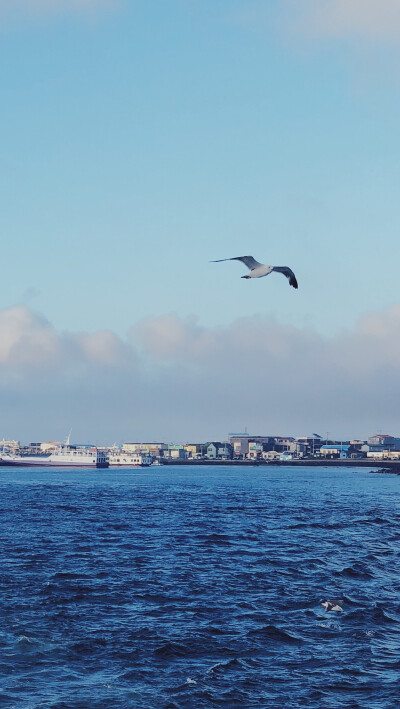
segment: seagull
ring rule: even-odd
[[[298,285],[294,272],[289,267],[283,266],[272,266],[260,263],[251,256],[241,256],[227,259],[223,259],[212,261],[213,262],[219,262],[231,260],[237,260],[242,262],[247,266],[250,271],[250,274],[241,277],[247,279],[254,278],[260,278],[266,276],[273,271],[281,273],[287,277],[290,285],[297,289]]]
[[[331,599],[333,600],[328,600],[321,603],[322,608],[324,606],[326,611],[336,611],[341,612],[343,609],[341,605],[344,602],[341,600],[335,600]]]

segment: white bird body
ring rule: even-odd
[[[221,259],[212,262],[218,262],[232,260],[237,260],[242,262],[247,266],[251,273],[241,277],[246,279],[255,278],[260,278],[269,275],[272,271],[280,272],[288,278],[290,285],[297,289],[298,285],[294,272],[288,267],[271,266],[266,264],[262,264],[257,261],[251,256],[243,256],[239,257],[235,257],[227,259]]]
[[[331,611],[342,612],[343,610],[342,606],[340,604],[344,602],[341,600],[328,600],[321,603],[321,606],[325,608],[326,611]]]
[[[269,265],[265,264],[260,264],[260,265],[252,269],[248,275],[242,276],[242,278],[259,278],[267,276],[267,275],[273,271],[273,267]]]

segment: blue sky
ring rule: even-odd
[[[3,341],[11,341],[9,312],[17,315],[19,337],[26,340],[25,326],[46,320],[58,342],[106,331],[119,350],[132,347],[132,333],[147,332],[152,325],[163,353],[175,327],[227,333],[237,321],[272,323],[286,333],[288,327],[335,345],[354,336],[374,312],[386,323],[397,312],[399,243],[399,121],[400,9],[394,0],[329,0],[233,0],[171,0],[167,2],[76,0],[0,0],[0,125],[2,268]],[[295,292],[278,273],[259,281],[239,280],[245,270],[240,263],[211,264],[209,260],[249,254],[266,263],[292,266],[300,286]],[[235,421],[228,422],[229,410],[213,422],[216,436],[250,424],[260,429],[275,422],[259,412],[252,421],[251,400],[240,424],[241,401]],[[175,426],[153,429],[151,415],[140,436],[179,436],[185,413]],[[322,400],[316,417],[326,416],[326,430],[340,428],[340,400],[333,414],[324,410]],[[279,426],[302,427],[301,392],[298,417],[285,419],[286,411],[279,411]],[[210,437],[205,402],[202,420],[193,421],[193,433]],[[122,391],[127,374],[117,356],[114,389]],[[15,427],[28,431],[31,423],[15,402]],[[148,350],[135,341],[145,372],[154,369]],[[111,433],[125,437],[138,426],[135,419]],[[110,422],[93,417],[93,429],[105,436]],[[44,437],[54,416],[45,417],[52,402],[35,437]],[[154,376],[147,396],[166,372],[165,361]],[[167,376],[172,390],[179,387],[170,370]],[[387,421],[379,412],[369,426]],[[386,425],[400,425],[394,411]],[[283,368],[279,376],[284,387],[288,374]],[[12,351],[3,371],[14,364]],[[309,425],[315,427],[310,403]],[[78,417],[72,406],[68,419]],[[165,394],[166,416],[170,394]]]

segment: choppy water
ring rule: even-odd
[[[359,469],[223,468],[167,468],[138,471],[65,471],[0,469],[1,592],[0,597],[0,707],[67,709],[187,709],[277,707],[398,709],[400,674],[400,477],[379,475]],[[343,599],[343,613],[327,613],[319,604],[330,596]]]

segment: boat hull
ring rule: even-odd
[[[107,468],[109,467],[107,463],[98,463],[80,462],[72,461],[74,462],[60,461],[31,461],[33,460],[28,461],[13,459],[8,459],[0,458],[0,466],[29,467],[48,467],[57,468],[61,467],[76,468]]]
[[[73,454],[69,455],[64,453],[56,453],[45,456],[4,455],[0,457],[0,466],[36,467],[52,467],[57,468],[61,467],[76,468],[108,468],[108,461],[104,457],[100,457],[96,455],[85,455]]]
[[[150,464],[144,464],[132,463],[126,462],[128,463],[109,463],[109,467],[118,467],[141,468],[150,467]]]

